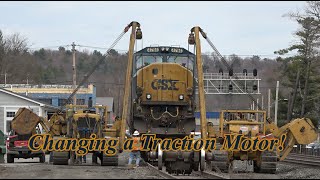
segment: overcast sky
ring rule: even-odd
[[[198,25],[204,30],[220,52],[225,55],[235,54],[244,55],[272,55],[274,51],[287,47],[295,41],[292,35],[298,24],[286,17],[282,17],[285,13],[299,9],[305,5],[304,1],[297,2],[293,1],[273,2],[202,2],[198,1],[192,2],[123,2],[0,2],[0,28],[5,35],[18,32],[27,37],[33,48],[66,45],[74,42],[81,45],[101,47],[107,48],[121,32],[126,25],[134,20],[140,22],[143,33],[143,44],[138,42],[138,48],[149,46],[153,44],[164,45],[178,45],[187,48],[187,40],[191,27]],[[128,50],[129,32],[114,49]],[[203,52],[212,52],[208,44],[202,39]]]

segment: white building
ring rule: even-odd
[[[31,109],[34,113],[38,114],[39,116],[46,117],[48,112],[52,112],[56,110],[56,108],[43,102],[37,101],[25,96],[20,95],[5,89],[0,88],[0,130],[4,132],[4,134],[8,134],[10,130],[10,123],[14,117],[16,112],[18,111],[18,109],[23,107]]]

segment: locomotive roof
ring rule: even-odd
[[[149,46],[151,47],[146,47],[135,53],[136,54],[154,54],[160,54],[164,53],[173,54],[193,55],[195,55],[194,54],[184,48],[178,47],[162,46]]]

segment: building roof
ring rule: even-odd
[[[49,84],[47,85],[43,84],[39,85],[25,84],[0,84],[0,88],[5,88],[3,89],[9,90],[13,92],[20,93],[27,93],[25,92],[32,93],[52,93],[57,94],[55,93],[64,94],[70,94],[72,93],[74,89],[72,85],[61,85],[57,84],[53,85]],[[95,87],[93,84],[89,84],[87,87],[83,86],[82,86],[78,89],[77,94],[89,94],[94,92]]]
[[[112,97],[96,97],[96,105],[104,105],[108,106],[108,110],[109,112],[113,112],[114,106],[114,98]]]
[[[18,94],[8,90],[1,88],[0,87],[0,92],[6,93],[6,94],[20,98],[25,100],[39,105],[39,106],[48,108],[53,109],[57,109],[57,108],[44,102],[37,100],[31,98],[23,95]]]

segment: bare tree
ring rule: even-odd
[[[9,37],[5,39],[5,52],[8,53],[18,54],[27,52],[28,50],[28,42],[27,38],[26,38],[22,36],[18,33],[15,33],[9,36]]]

